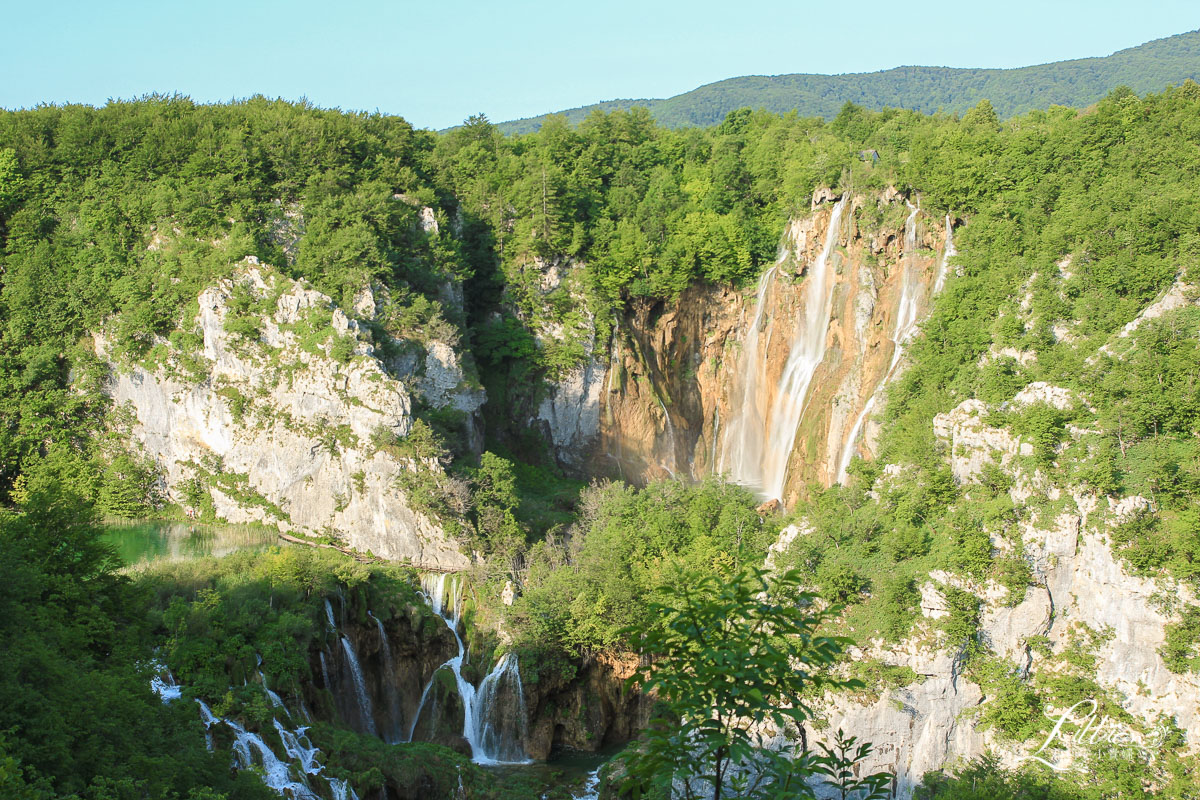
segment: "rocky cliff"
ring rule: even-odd
[[[839,211],[839,198],[826,190],[815,194],[811,213],[788,222],[776,264],[763,277],[755,291],[738,292],[727,286],[692,286],[673,301],[633,301],[616,321],[611,342],[592,345],[585,363],[551,386],[539,416],[563,465],[588,471],[639,483],[674,475],[696,478],[723,473],[769,494],[760,471],[764,453],[751,454],[756,465],[739,474],[737,463],[755,441],[782,463],[782,501],[791,502],[808,482],[836,483],[850,454],[872,454],[879,430],[871,417],[883,386],[900,372],[903,343],[944,281],[953,244],[948,239],[951,221],[932,218],[896,192],[848,196]],[[784,423],[783,396],[804,348],[817,356],[806,376],[798,424]],[[810,289],[816,280],[823,282],[819,294]],[[742,436],[729,433],[741,425]]]
[[[921,587],[921,621],[899,646],[875,640],[852,652],[852,659],[908,669],[917,680],[880,690],[873,697],[827,697],[817,737],[841,728],[875,744],[875,750],[863,769],[895,771],[901,798],[909,796],[924,773],[987,753],[1013,767],[1036,756],[1062,770],[1077,765],[1097,736],[1066,747],[1063,738],[1039,752],[1045,733],[1016,742],[988,722],[1005,690],[977,683],[964,667],[964,652],[949,643],[937,622],[951,613],[946,595],[951,589],[968,591],[980,603],[978,638],[1001,675],[1012,676],[1056,699],[1041,712],[1055,719],[1078,701],[1085,705],[1070,718],[1082,723],[1095,699],[1110,728],[1127,747],[1120,758],[1155,759],[1170,729],[1179,730],[1192,753],[1200,740],[1200,675],[1169,670],[1162,654],[1168,630],[1186,608],[1200,603],[1187,584],[1163,572],[1152,578],[1136,574],[1115,552],[1114,529],[1155,505],[1150,498],[1106,496],[1081,485],[1064,484],[1054,465],[1038,465],[1032,443],[990,421],[998,407],[1020,410],[1041,404],[1061,409],[1087,403],[1086,396],[1038,381],[996,407],[971,399],[934,418],[934,434],[944,444],[952,473],[963,489],[962,504],[974,503],[973,491],[990,468],[1011,478],[1010,498],[1021,513],[1014,543],[992,533],[992,546],[1000,551],[1016,549],[1031,568],[1031,583],[1015,598],[1007,587],[939,569],[931,571]],[[812,532],[801,526],[786,528],[775,551],[785,552],[793,541]],[[1160,300],[1116,337],[1125,339],[1141,322],[1164,313]],[[902,480],[903,470],[887,466],[876,483],[876,494],[885,493],[887,481]],[[1165,296],[1170,307],[1180,307],[1188,293],[1175,288]],[[1094,432],[1073,426],[1069,438],[1086,441]]]
[[[429,568],[462,569],[470,563],[435,521],[413,508],[397,485],[400,473],[439,470],[442,466],[406,456],[401,445],[413,425],[414,398],[430,406],[457,408],[470,422],[484,398],[469,379],[455,349],[444,341],[396,342],[372,324],[389,299],[372,289],[364,289],[350,317],[322,294],[249,259],[234,276],[203,291],[182,322],[180,335],[157,345],[140,363],[116,363],[107,389],[115,404],[132,409],[132,434],[159,466],[167,496],[198,514],[206,511],[231,522],[259,521],[303,534],[332,536],[359,550]],[[97,354],[110,356],[109,342],[102,333],[95,335]]]
[[[969,485],[985,463],[1004,464],[1018,479],[1012,491],[1017,502],[1047,500],[1060,510],[1038,515],[1022,526],[1021,540],[1034,568],[1034,582],[1017,602],[995,583],[980,584],[941,570],[933,571],[922,588],[922,621],[911,636],[897,647],[875,642],[851,654],[855,661],[871,659],[912,670],[920,680],[882,691],[869,700],[830,697],[821,715],[827,732],[841,728],[876,745],[863,769],[895,771],[901,797],[909,797],[924,773],[987,753],[1012,766],[1030,758],[1042,741],[1014,742],[980,722],[981,715],[997,697],[963,673],[962,654],[948,645],[934,622],[948,614],[943,591],[952,586],[974,593],[981,601],[980,639],[1011,673],[1035,682],[1070,673],[1072,661],[1083,658],[1102,707],[1108,698],[1127,714],[1129,729],[1152,749],[1164,720],[1173,720],[1192,744],[1200,740],[1200,676],[1171,673],[1160,654],[1167,625],[1177,617],[1162,601],[1164,593],[1195,603],[1183,586],[1134,576],[1114,555],[1110,542],[1111,528],[1148,501],[1142,498],[1108,499],[1080,489],[1065,494],[1018,466],[1022,443],[1007,432],[980,424],[974,401],[967,401],[950,413],[938,417],[938,432],[955,454],[956,473]],[[1081,752],[1055,747],[1039,755],[1064,768]]]
[[[525,749],[532,758],[545,759],[560,748],[591,752],[623,744],[633,739],[648,722],[653,704],[650,699],[625,685],[638,666],[636,656],[604,654],[584,659],[571,680],[546,678],[525,688],[529,722]]]

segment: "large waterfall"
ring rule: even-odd
[[[771,329],[768,322],[767,331],[762,330],[768,294],[778,268],[778,264],[766,271],[760,278],[756,292],[755,313],[743,339],[741,362],[742,366],[741,395],[736,411],[726,430],[725,442],[718,465],[718,472],[727,473],[739,482],[753,486],[762,486],[761,463],[766,418],[765,393],[761,390],[767,381],[765,358],[760,357],[760,340],[765,336],[767,341],[761,346],[764,351],[769,343]]]
[[[448,668],[453,675],[463,710],[463,736],[470,746],[473,760],[481,764],[509,764],[530,763],[522,747],[526,732],[526,713],[524,697],[516,656],[510,653],[503,656],[481,683],[478,691],[461,674],[466,650],[457,629],[461,613],[461,583],[457,577],[442,575],[423,575],[422,584],[432,609],[441,616],[455,636],[458,653],[438,668],[425,688],[409,731],[410,742],[424,713],[435,714],[431,700],[439,672]]]
[[[728,473],[733,480],[755,488],[767,499],[782,499],[787,476],[787,469],[798,428],[805,412],[812,379],[825,354],[832,307],[834,280],[831,256],[840,238],[842,217],[850,197],[846,192],[833,208],[822,248],[804,277],[802,319],[797,321],[788,356],[773,397],[765,396],[763,383],[768,366],[760,355],[769,345],[774,320],[763,321],[766,293],[778,274],[778,265],[767,272],[760,281],[755,316],[743,340],[741,401],[737,406],[738,413],[727,428],[723,461],[729,464]]]
[[[521,762],[527,760],[521,743],[526,735],[526,719],[525,702],[516,655],[509,653],[502,657],[493,670],[480,684],[476,697],[478,707],[474,722],[476,727],[473,746],[477,746],[491,760],[499,762]]]

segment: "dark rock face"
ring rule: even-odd
[[[453,672],[447,668],[437,671],[424,704],[416,721],[412,737],[413,741],[430,742],[448,747],[468,756],[472,755],[470,747],[463,735],[465,709]]]
[[[626,688],[625,681],[637,667],[636,657],[621,658],[602,656],[585,660],[572,680],[547,680],[524,686],[530,717],[526,747],[531,758],[546,759],[555,749],[566,748],[591,752],[632,740],[648,721],[653,701],[635,690]]]
[[[363,611],[364,621],[348,608],[349,619],[339,624],[337,633],[329,632],[325,645],[308,653],[312,681],[305,686],[304,700],[317,718],[336,719],[354,730],[365,732],[366,726],[356,696],[349,665],[338,637],[345,636],[352,645],[364,677],[375,730],[385,741],[406,741],[425,688],[436,670],[457,651],[455,639],[443,621],[424,606],[410,605],[394,617],[381,619],[390,653],[386,654],[378,623]],[[462,731],[460,704],[457,731]]]

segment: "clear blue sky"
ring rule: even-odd
[[[670,96],[709,82],[745,74],[866,72],[904,64],[1007,67],[1098,55],[1200,27],[1197,1],[1012,0],[917,3],[829,0],[817,2],[602,0],[598,2],[353,0],[317,3],[310,0],[118,0],[6,2],[0,58],[0,107],[12,108],[67,101],[97,104],[152,92],[179,92],[205,102],[256,94],[308,99],[321,106],[395,113],[422,127],[443,128],[481,111],[497,122],[614,98]]]

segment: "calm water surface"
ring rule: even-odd
[[[127,523],[109,523],[103,538],[114,546],[123,563],[130,565],[164,560],[177,561],[212,556],[221,556],[240,550],[260,551],[282,543],[274,531],[260,528],[231,525],[206,525],[193,523],[154,521],[139,521]]]

